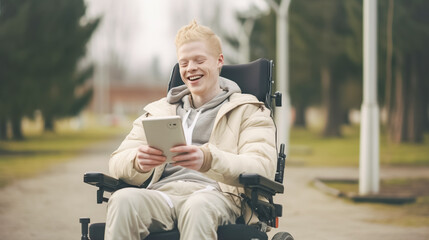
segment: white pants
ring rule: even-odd
[[[240,208],[234,204],[232,200],[216,190],[209,189],[204,185],[191,182],[183,182],[182,181],[168,183],[157,190],[153,190],[133,188],[128,188],[122,189],[114,193],[109,200],[106,224],[105,240],[119,240],[124,239],[139,240],[143,239],[152,232],[171,230],[177,227],[180,233],[180,238],[188,240],[217,239],[217,226],[233,223],[240,214]]]

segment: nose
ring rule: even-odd
[[[188,64],[187,69],[188,72],[190,72],[197,69],[197,66],[194,61],[190,61]]]

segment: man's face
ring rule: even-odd
[[[203,41],[193,41],[182,45],[177,51],[178,59],[182,81],[185,83],[193,96],[206,97],[213,95],[218,90],[219,86],[218,84],[219,70],[222,66],[224,62],[222,53],[217,57],[209,48],[207,43]]]

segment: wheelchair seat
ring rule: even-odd
[[[278,227],[278,217],[282,217],[282,206],[273,202],[273,195],[284,192],[283,179],[283,174],[285,163],[284,144],[281,144],[277,162],[277,168],[275,181],[256,174],[241,174],[239,180],[240,184],[251,192],[251,196],[246,199],[249,206],[257,215],[260,222],[255,225],[247,225],[243,221],[235,224],[224,225],[218,227],[218,239],[225,240],[248,240],[252,239],[269,240],[266,231],[268,227]],[[281,105],[281,94],[277,92],[273,95],[271,90],[273,82],[272,78],[273,66],[273,62],[266,59],[259,59],[248,64],[228,65],[223,65],[220,75],[236,82],[244,93],[251,94],[257,97],[267,108],[272,109],[272,103],[274,99],[277,107]],[[107,202],[108,198],[104,197],[105,192],[113,192],[125,187],[136,187],[128,184],[119,179],[116,179],[102,173],[86,173],[84,176],[84,182],[98,187],[97,196],[97,203]],[[81,240],[104,240],[105,223],[96,223],[89,225],[90,221],[89,218],[81,218],[82,235]],[[152,240],[180,240],[180,233],[176,228],[170,231],[152,233],[145,239]],[[176,64],[173,69],[168,86],[168,90],[172,88],[183,84],[181,78],[178,64]],[[282,232],[274,235],[273,240],[293,240],[293,238],[288,232]]]

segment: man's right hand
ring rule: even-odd
[[[150,171],[154,168],[166,162],[166,157],[164,156],[162,151],[152,147],[150,147],[146,145],[142,145],[142,146],[138,148],[138,151],[136,160],[136,164],[138,167],[140,171],[145,173]]]

